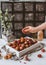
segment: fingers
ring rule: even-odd
[[[25,34],[30,33],[34,33],[35,32],[35,28],[31,26],[28,26],[24,28],[23,27],[22,32]]]
[[[23,28],[23,30],[25,30],[29,28],[30,27],[27,27]]]
[[[27,27],[26,27],[22,29],[22,32],[25,33],[25,30],[29,28]]]
[[[29,33],[29,28],[25,28],[27,29],[22,29],[22,31],[24,34]]]
[[[28,32],[29,32],[29,29],[26,29],[23,31]]]
[[[23,28],[22,31],[23,32],[29,28]]]
[[[23,28],[22,31],[25,35],[26,33],[24,29]]]
[[[25,35],[26,34],[30,32],[30,26],[28,26],[24,28],[23,27],[22,31]]]

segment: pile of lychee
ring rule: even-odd
[[[16,40],[12,41],[14,42],[8,43],[8,45],[18,51],[20,51],[24,49],[29,47],[37,42],[35,39],[35,41],[30,38],[26,38],[22,37],[20,39]]]

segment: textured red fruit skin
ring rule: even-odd
[[[13,48],[15,48],[14,44],[12,47]]]
[[[41,49],[42,52],[45,52],[45,49]]]
[[[20,44],[20,40],[19,41],[18,39],[17,44]]]
[[[42,55],[40,54],[38,54],[37,57],[42,58]]]
[[[11,43],[7,45],[11,46],[14,44]]]
[[[35,43],[36,41],[35,42],[31,39],[22,37],[18,40],[14,40],[12,43],[8,44],[9,46],[19,51],[23,50],[24,49],[29,47]]]
[[[20,51],[23,50],[23,47],[20,47]]]
[[[20,39],[21,44],[22,43],[26,40],[22,37]]]
[[[14,49],[18,50],[20,48],[18,46]]]

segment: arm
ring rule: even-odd
[[[36,27],[35,27],[34,31],[37,32],[41,30],[46,29],[46,22],[42,24]]]
[[[28,26],[22,29],[22,31],[24,34],[29,33],[35,33],[41,30],[46,29],[46,22],[36,27]]]

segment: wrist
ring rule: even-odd
[[[38,26],[34,28],[35,32],[34,30],[35,33],[39,31],[40,29]]]
[[[37,31],[37,27],[34,27],[34,30],[33,30],[35,34]]]
[[[35,33],[37,32],[37,27],[33,27],[32,31],[30,32]]]

